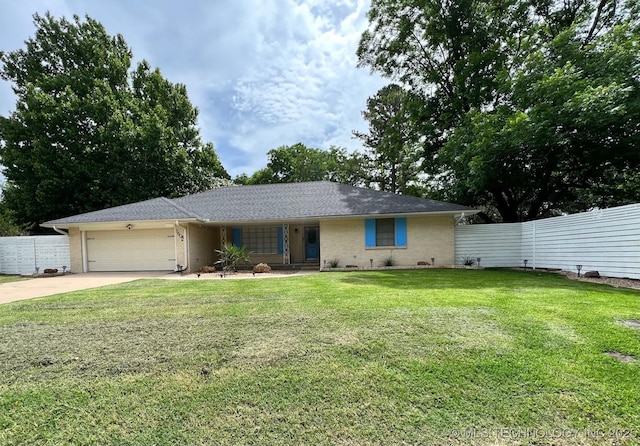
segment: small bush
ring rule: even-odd
[[[339,260],[337,259],[332,259],[327,262],[330,268],[335,268],[339,267]]]
[[[462,259],[462,264],[466,266],[472,266],[476,264],[476,260],[474,257],[470,256],[463,256]]]
[[[391,257],[393,256],[389,256],[381,261],[381,265],[386,267],[390,267],[395,265],[395,260]]]
[[[250,253],[248,253],[244,247],[238,247],[226,242],[222,250],[216,250],[220,258],[215,264],[218,264],[222,266],[223,271],[230,272],[236,272],[239,265],[242,264],[248,264],[250,260]]]

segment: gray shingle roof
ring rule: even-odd
[[[195,217],[191,211],[184,210],[177,206],[169,199],[161,197],[158,198],[96,211],[45,222],[43,225],[50,226],[61,225],[73,223],[95,223],[125,221],[158,220],[174,220],[193,218]]]
[[[68,225],[74,223],[87,223],[117,221],[158,220],[195,218],[199,220],[219,222],[258,221],[373,215],[425,213],[448,213],[471,212],[475,210],[464,206],[415,197],[401,195],[323,181],[314,182],[228,187],[215,189],[171,200],[164,198],[150,200],[46,222],[45,225]]]

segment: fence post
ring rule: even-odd
[[[536,242],[537,244],[536,235],[536,222],[534,219],[533,224],[533,229],[532,227],[533,235],[532,233],[533,239],[532,243],[533,245],[533,258],[532,269],[535,270],[536,268]]]

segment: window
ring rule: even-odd
[[[382,219],[375,219],[376,239],[376,246],[395,246],[395,219],[391,218],[386,218]]]
[[[312,245],[317,243],[317,230],[308,230],[307,233],[307,243]]]
[[[281,227],[244,227],[242,228],[232,228],[233,240],[233,244],[237,246],[242,246],[248,251],[255,254],[281,254],[283,244]]]
[[[391,218],[369,219],[365,219],[365,248],[386,247],[407,247],[407,225],[405,216],[397,218]]]

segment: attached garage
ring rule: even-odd
[[[174,271],[176,264],[175,236],[173,229],[162,228],[164,229],[145,229],[94,231],[86,231],[86,242],[87,266],[89,272],[128,271]]]

